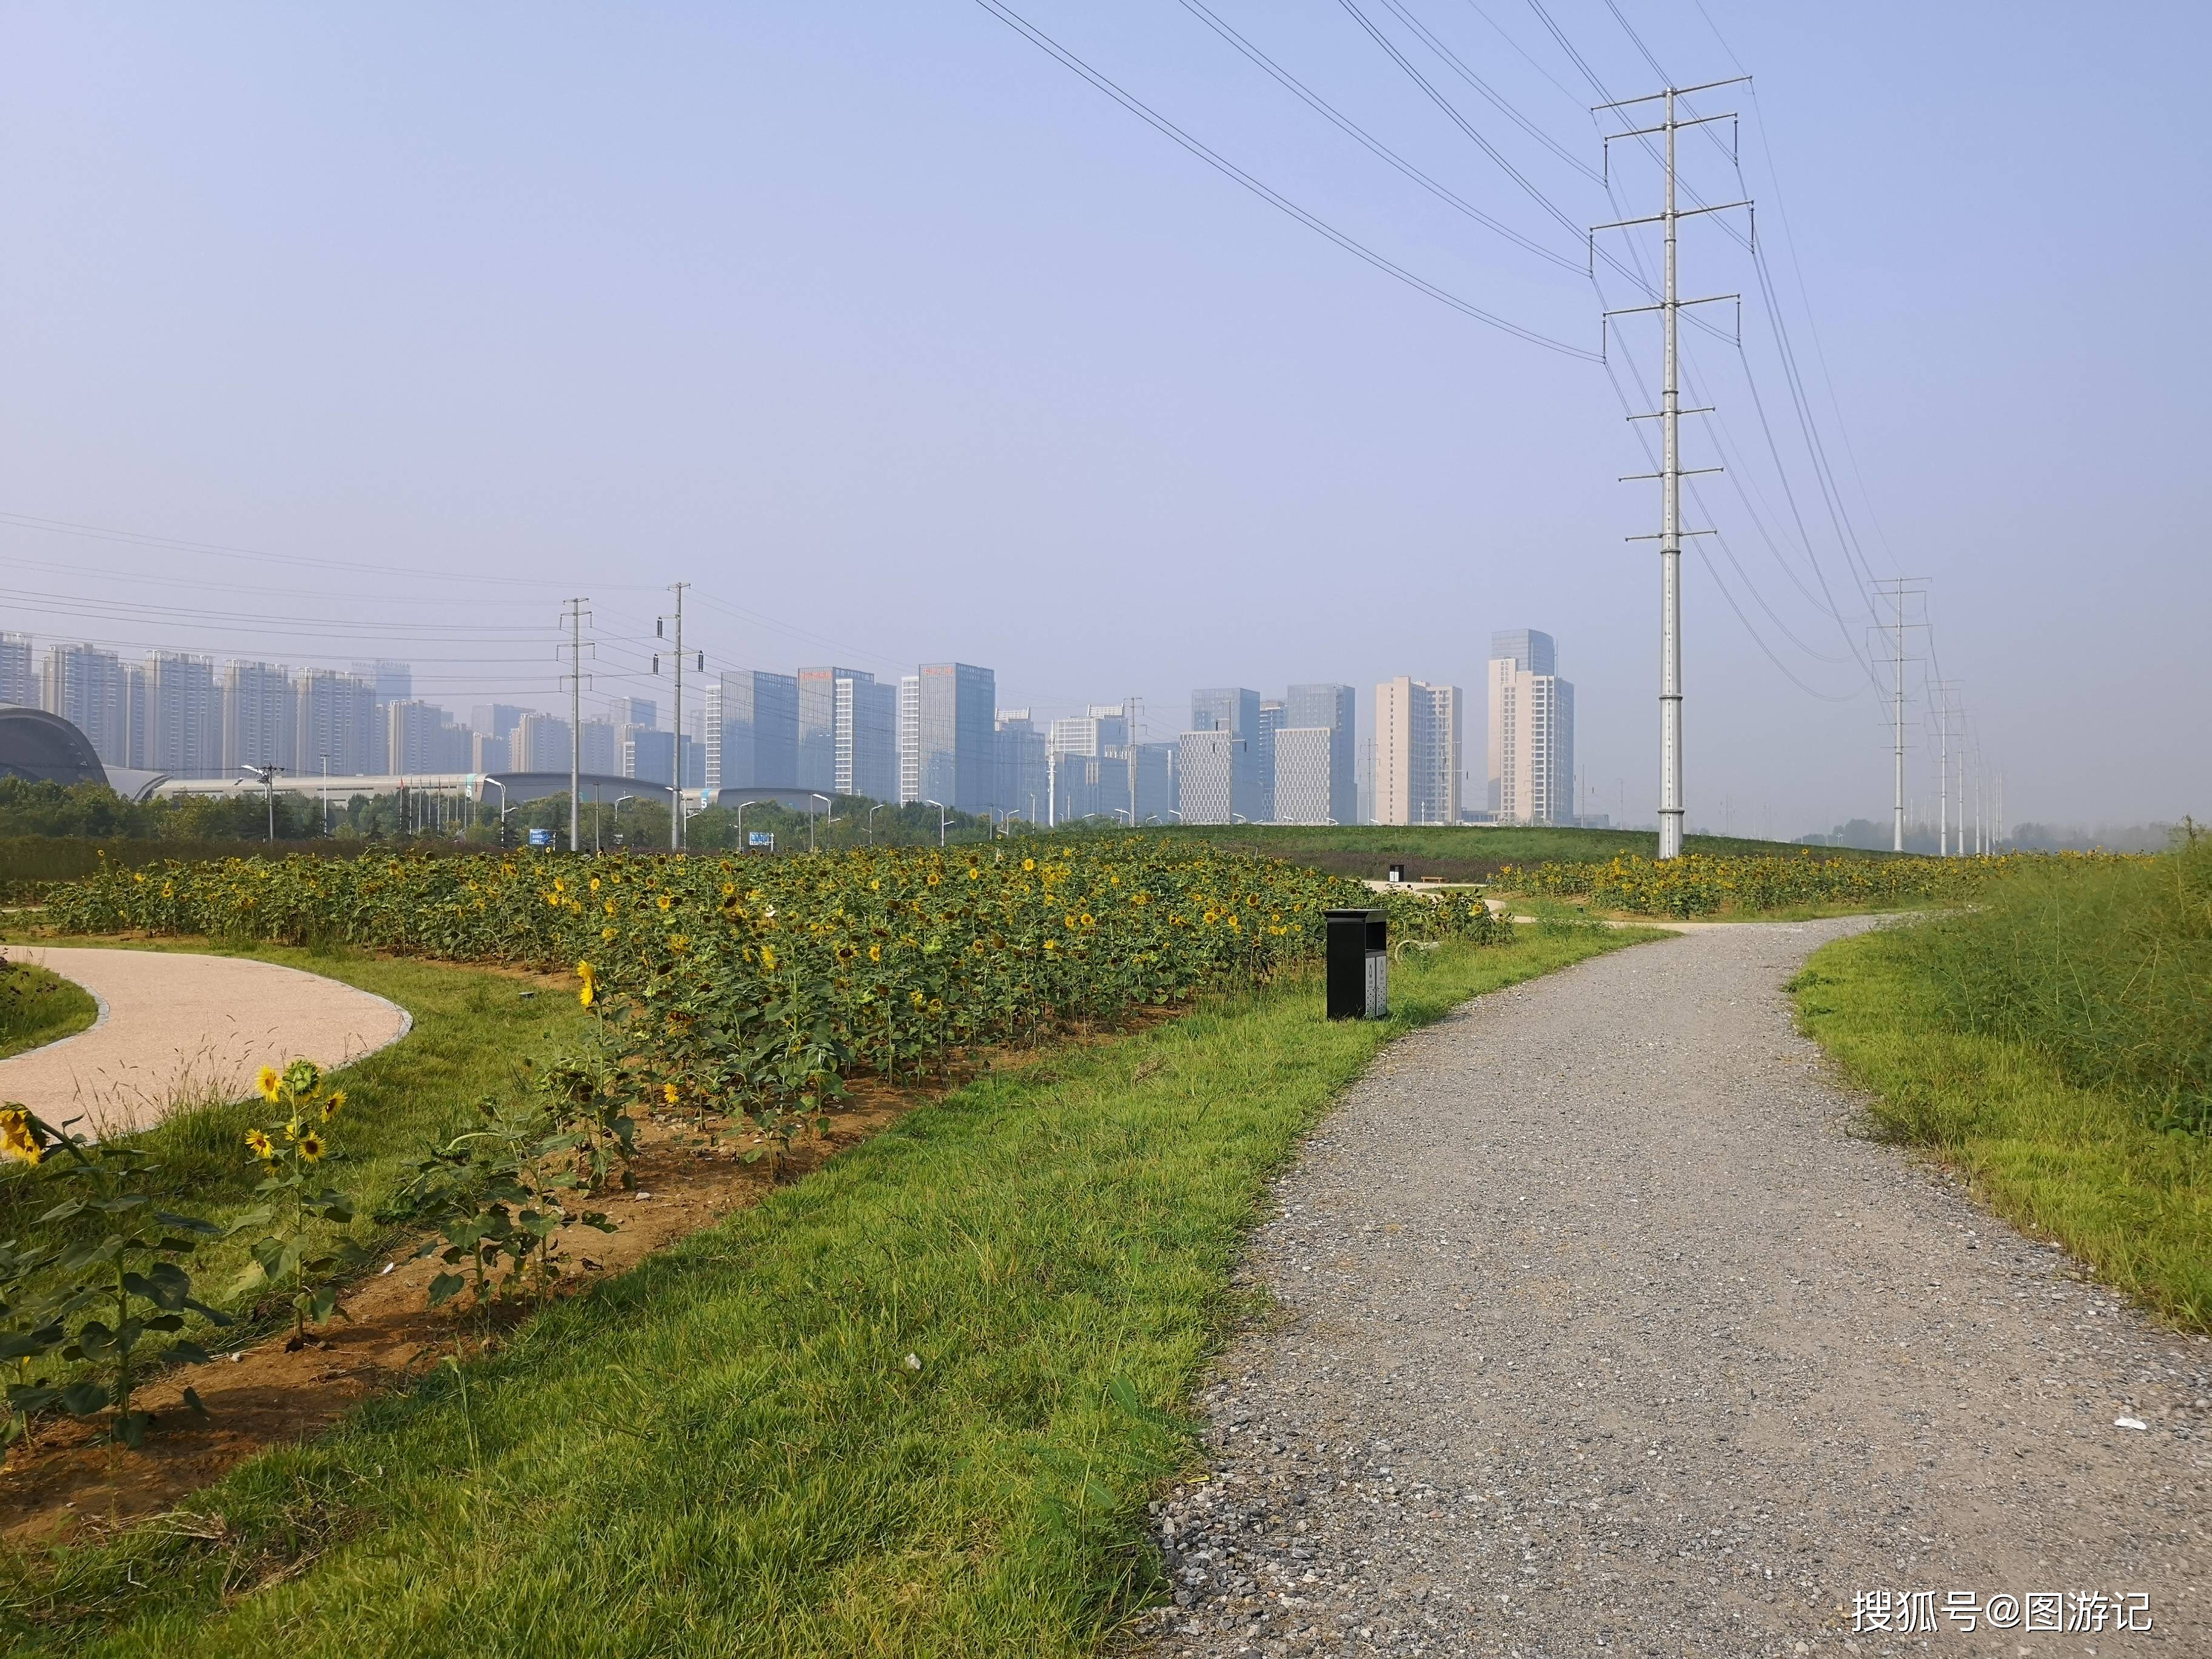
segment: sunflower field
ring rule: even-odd
[[[1808,848],[1791,855],[1728,856],[1688,854],[1665,862],[1628,854],[1607,862],[1555,863],[1501,871],[1498,885],[1533,894],[1585,900],[1595,908],[1678,917],[1825,906],[1872,909],[1915,903],[1951,903],[1969,899],[1992,879],[2024,867],[2063,860],[2097,861],[2120,856],[2098,854],[2010,854],[1972,857],[1823,858]]]
[[[909,1079],[963,1048],[1038,1039],[1072,1023],[1098,1021],[1261,979],[1282,964],[1318,957],[1330,907],[1387,904],[1396,937],[1506,941],[1512,933],[1469,897],[1375,896],[1358,883],[1276,860],[1133,838],[1091,843],[883,850],[777,859],[536,854],[452,858],[367,857],[349,861],[248,860],[110,871],[52,892],[47,919],[70,932],[191,934],[298,943],[325,941],[465,962],[497,962],[574,972],[580,999],[599,1016],[600,1045],[563,1073],[578,1105],[620,1095],[789,1127],[830,1105],[854,1071]]]

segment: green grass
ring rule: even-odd
[[[1200,841],[1218,848],[1241,850],[1290,860],[1337,873],[1364,878],[1381,878],[1392,861],[1404,861],[1411,876],[1452,880],[1488,880],[1505,865],[1604,861],[1625,853],[1652,857],[1656,854],[1656,832],[1528,826],[1387,826],[1203,825],[1149,830],[1143,833]],[[1685,842],[1690,852],[1738,855],[1769,855],[1798,851],[1795,843],[1692,835]],[[1822,848],[1820,856],[1877,856],[1844,848]]]
[[[527,1323],[504,1351],[359,1410],[319,1443],[258,1457],[200,1498],[196,1517],[11,1565],[4,1625],[21,1651],[95,1655],[1072,1655],[1092,1653],[1150,1588],[1141,1505],[1194,1452],[1186,1404],[1207,1356],[1243,1310],[1228,1276],[1273,1173],[1386,1040],[1481,993],[1649,935],[1531,928],[1511,947],[1447,946],[1396,969],[1390,1022],[1329,1024],[1313,976],[1207,1002],[1180,1021],[988,1077],[907,1117],[792,1187]]]
[[[1815,953],[1793,985],[1803,1027],[1873,1096],[1872,1115],[1881,1132],[1896,1140],[1928,1148],[1966,1173],[1993,1209],[2030,1231],[2056,1239],[2105,1278],[2187,1330],[2212,1331],[2212,1144],[2204,1134],[2155,1127],[2141,1099],[2116,1087],[2082,1087],[2047,1053],[2020,1038],[1964,1029],[1951,1018],[1942,963],[1954,945],[1939,929],[1974,927],[1973,913],[1954,921],[1881,930],[1830,944]]]
[[[431,1144],[473,1115],[473,1105],[484,1095],[512,1091],[521,1060],[548,1055],[578,1030],[583,1017],[572,997],[553,989],[525,998],[532,985],[517,976],[411,959],[381,958],[342,948],[325,950],[265,945],[233,947],[189,939],[141,943],[128,948],[247,956],[318,973],[386,998],[409,1011],[415,1022],[407,1037],[333,1074],[348,1093],[348,1106],[334,1128],[331,1178],[355,1194],[364,1213],[396,1190]],[[175,1208],[222,1222],[252,1206],[260,1170],[244,1148],[246,1130],[270,1121],[270,1109],[257,1097],[246,1102],[204,1101],[131,1140],[158,1157],[155,1197]],[[0,1238],[24,1238],[33,1220],[56,1200],[55,1161],[36,1170],[0,1164]],[[218,1306],[247,1260],[250,1236],[204,1248],[192,1268],[201,1295]],[[96,939],[65,939],[41,942],[88,946],[115,943]]]
[[[40,1047],[88,1028],[98,1016],[95,998],[75,983],[49,971],[25,963],[9,963],[0,958],[0,1059]]]

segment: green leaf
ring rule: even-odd
[[[465,1289],[469,1281],[462,1275],[448,1273],[441,1273],[432,1280],[428,1289],[428,1306],[434,1309]]]
[[[80,1382],[58,1390],[54,1396],[54,1403],[67,1414],[78,1417],[90,1416],[105,1408],[110,1398],[106,1387],[88,1380]]]
[[[163,1357],[167,1359],[197,1364],[204,1364],[211,1362],[211,1356],[198,1343],[180,1340],[172,1344]]]

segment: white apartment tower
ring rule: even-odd
[[[0,631],[0,706],[38,707],[39,701],[39,681],[33,661],[33,645],[30,635]]]
[[[1572,684],[1557,676],[1554,642],[1549,635],[1529,629],[1494,634],[1488,670],[1488,714],[1487,805],[1500,823],[1568,824],[1574,823],[1574,696]]]
[[[1461,821],[1462,689],[1400,677],[1376,685],[1374,753],[1374,822],[1389,824],[1455,824]]]

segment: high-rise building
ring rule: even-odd
[[[423,701],[407,698],[389,703],[384,709],[386,767],[398,775],[447,774],[469,770],[472,758],[472,735],[467,727],[455,724],[447,710]]]
[[[0,706],[39,707],[39,678],[34,666],[33,639],[27,634],[0,631]]]
[[[898,785],[896,686],[878,682],[867,672],[833,668],[802,668],[798,675],[799,785],[825,793],[859,795],[882,801],[896,801]]]
[[[626,726],[635,726],[649,729],[657,729],[657,703],[655,699],[628,696],[610,697],[606,718],[609,723],[618,729]]]
[[[1333,732],[1328,727],[1284,726],[1275,732],[1274,757],[1273,822],[1293,824],[1317,824],[1340,822],[1332,812],[1331,770]]]
[[[1359,820],[1358,787],[1356,762],[1356,690],[1349,684],[1326,683],[1289,686],[1285,697],[1285,728],[1325,728],[1330,731],[1327,819],[1337,824],[1352,824]],[[1276,759],[1277,793],[1275,822],[1320,822],[1288,817],[1280,799],[1284,765],[1279,749]]]
[[[1128,738],[1127,708],[1121,704],[1091,704],[1083,715],[1058,718],[1049,724],[1047,749],[1051,755],[1067,753],[1103,757],[1121,752]]]
[[[1212,688],[1193,691],[1191,730],[1225,729],[1240,737],[1254,738],[1260,726],[1261,699],[1257,692],[1245,688]]]
[[[614,726],[604,721],[586,720],[580,724],[581,738],[579,769],[582,772],[601,776],[621,775],[621,735]]]
[[[233,776],[242,768],[276,765],[289,772],[297,759],[298,690],[289,668],[264,662],[233,660],[224,668],[222,704],[222,772]]]
[[[959,663],[923,664],[919,672],[918,746],[921,799],[974,814],[987,812],[995,802],[995,675],[992,669]]]
[[[1260,702],[1254,752],[1261,805],[1257,821],[1273,822],[1277,819],[1274,805],[1275,734],[1285,723],[1285,704],[1281,699],[1263,699]]]
[[[804,788],[828,793],[836,789],[839,742],[837,725],[837,684],[840,680],[873,680],[864,672],[833,666],[802,667],[797,674],[798,708],[797,712],[798,784]]]
[[[796,677],[756,671],[725,672],[708,685],[706,701],[704,784],[710,789],[764,787],[790,789],[799,787],[799,687]]]
[[[132,711],[129,680],[119,656],[89,644],[56,644],[50,647],[43,670],[40,706],[79,727],[105,766],[132,767]]]
[[[1238,735],[1224,726],[1183,732],[1177,746],[1175,769],[1182,820],[1188,823],[1225,823],[1253,821],[1260,798],[1249,752],[1249,739]]]
[[[520,720],[532,711],[520,706],[495,704],[475,706],[471,711],[470,724],[472,732],[499,739],[510,738]]]
[[[621,758],[621,775],[660,789],[670,787],[679,746],[676,732],[635,726],[623,728]],[[704,745],[687,735],[681,738],[684,788],[702,787],[707,775]]]
[[[1526,629],[1494,634],[1488,673],[1488,743],[1486,792],[1489,808],[1500,823],[1570,823],[1574,821],[1574,706],[1572,684],[1557,676],[1554,643],[1550,635]]]
[[[222,699],[212,658],[166,652],[155,653],[145,664],[135,702],[137,764],[183,779],[224,776]]]
[[[1167,824],[1179,810],[1178,746],[1173,743],[1139,743],[1136,750],[1138,775],[1135,817],[1137,824]]]
[[[1128,822],[1129,765],[1126,757],[1063,752],[1048,757],[1051,805],[1047,823],[1062,825],[1093,817]]]
[[[1495,630],[1490,655],[1492,659],[1507,659],[1522,672],[1546,676],[1555,674],[1555,642],[1552,636],[1541,631],[1530,629]]]
[[[1246,688],[1211,688],[1193,691],[1191,731],[1183,736],[1178,762],[1183,817],[1189,823],[1262,822],[1269,789],[1262,784],[1260,748],[1263,737],[1259,693]],[[1209,732],[1225,733],[1233,742],[1192,744],[1190,737]],[[1214,776],[1219,768],[1228,769],[1223,778]]]
[[[571,769],[571,738],[568,721],[550,714],[533,711],[526,713],[515,726],[509,738],[511,768],[514,772],[564,774]]]
[[[924,799],[921,750],[921,679],[918,674],[902,677],[898,687],[897,746],[899,776],[899,805],[916,803]]]
[[[413,697],[411,664],[389,659],[380,659],[373,662],[356,661],[350,666],[353,677],[370,684],[374,701],[382,703],[409,700]]]
[[[510,738],[495,737],[486,731],[465,729],[469,734],[468,771],[482,775],[496,776],[510,770],[512,757]]]
[[[367,679],[334,671],[308,670],[296,680],[295,745],[290,769],[295,776],[328,772],[331,775],[364,775],[374,770],[378,756],[386,746],[376,740],[374,687]]]
[[[997,710],[994,737],[996,766],[995,805],[1004,812],[1018,815],[1032,823],[1049,823],[1050,773],[1046,735],[1036,729],[1028,708]]]
[[[1375,744],[1375,822],[1393,824],[1456,824],[1461,818],[1462,732],[1462,693],[1459,687],[1429,684],[1402,677],[1376,686]]]

